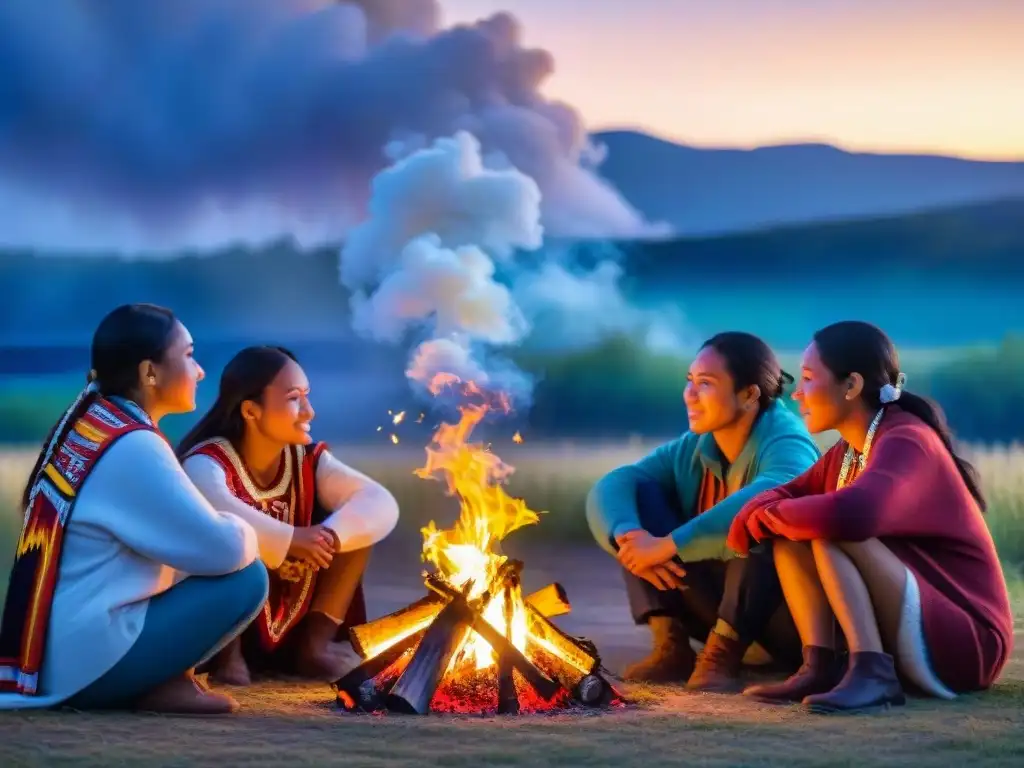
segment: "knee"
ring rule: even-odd
[[[615,556],[616,551],[608,524],[601,513],[597,505],[588,497],[585,509],[586,520],[590,531],[594,539],[600,547],[613,556]]]
[[[269,592],[269,574],[264,564],[259,559],[229,577],[233,582],[231,592],[237,599],[244,614],[252,613],[259,609],[267,600]]]

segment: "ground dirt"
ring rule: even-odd
[[[345,764],[351,766],[528,766],[681,765],[745,766],[878,765],[949,766],[965,761],[978,765],[1024,765],[1024,664],[1015,658],[994,691],[949,703],[919,700],[886,713],[854,716],[815,716],[794,707],[772,707],[734,696],[689,694],[674,686],[625,689],[636,700],[632,706],[608,712],[511,717],[348,715],[333,708],[333,693],[326,685],[280,682],[264,682],[236,694],[244,709],[236,716],[209,719],[126,714],[88,714],[68,712],[0,713],[0,765],[312,765]],[[646,635],[630,623],[620,576],[603,553],[576,548],[511,553],[525,558],[524,586],[528,591],[557,580],[566,587],[573,605],[572,614],[557,621],[568,632],[589,637],[598,644],[608,668],[617,672],[626,661],[645,652]],[[372,616],[385,614],[423,596],[417,542],[406,539],[393,542],[376,554],[366,586]]]

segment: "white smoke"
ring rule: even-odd
[[[7,1],[0,4],[0,245],[85,251],[105,249],[154,252],[248,244],[289,237],[304,246],[339,241],[366,213],[369,182],[393,156],[462,130],[476,136],[492,168],[504,163],[527,174],[541,190],[540,215],[549,233],[573,237],[641,237],[662,234],[592,170],[600,154],[590,143],[581,118],[570,106],[547,99],[539,90],[554,66],[551,53],[523,47],[518,21],[503,13],[470,25],[441,30],[437,0],[63,0],[59,2]]]
[[[498,157],[485,162],[479,143],[470,133],[462,132],[407,153],[374,179],[369,218],[354,229],[340,255],[340,280],[352,293],[353,327],[365,336],[392,343],[423,339],[412,355],[406,375],[424,385],[441,373],[508,392],[521,400],[529,397],[529,379],[507,361],[491,354],[494,348],[522,343],[537,322],[539,347],[589,347],[616,333],[642,338],[663,351],[676,351],[678,337],[660,316],[632,307],[620,290],[621,266],[606,260],[590,271],[572,270],[557,261],[544,261],[540,189],[530,177]],[[522,251],[538,252],[542,260],[538,267],[517,263],[515,256]],[[505,267],[506,283],[500,280],[497,266]]]
[[[353,327],[366,336],[397,343],[411,330],[431,336],[415,350],[407,375],[425,384],[440,372],[480,384],[489,382],[488,374],[471,350],[478,344],[500,345],[520,342],[529,329],[508,288],[497,280],[492,254],[508,259],[516,249],[538,249],[544,232],[540,223],[540,192],[532,179],[513,168],[487,169],[483,163],[479,141],[464,131],[403,157],[374,180],[369,218],[354,229],[340,255],[341,282],[352,291]]]

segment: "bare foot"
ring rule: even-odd
[[[185,714],[208,715],[233,713],[239,709],[237,701],[226,694],[205,690],[190,673],[171,680],[153,689],[136,702],[135,709],[142,711],[171,714]]]

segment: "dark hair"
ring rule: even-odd
[[[723,357],[726,368],[733,379],[736,392],[756,384],[760,390],[759,405],[762,410],[783,395],[786,383],[792,383],[793,378],[783,371],[776,356],[770,347],[760,337],[744,332],[733,331],[720,333],[707,340],[702,346],[701,350],[710,347]]]
[[[138,303],[119,306],[104,317],[94,333],[91,346],[91,369],[87,378],[89,385],[76,399],[49,433],[33,468],[22,496],[23,507],[27,508],[32,488],[40,471],[67,433],[98,397],[119,396],[129,398],[135,397],[139,386],[139,365],[145,361],[161,362],[168,349],[177,321],[175,315],[169,309],[151,304]]]
[[[828,326],[815,333],[813,337],[820,358],[836,379],[841,380],[856,372],[863,377],[864,385],[861,396],[869,408],[876,410],[888,406],[880,401],[881,388],[887,384],[896,385],[900,370],[898,353],[890,338],[878,327],[862,321],[843,321]],[[941,408],[930,399],[903,390],[895,405],[920,419],[935,431],[949,452],[970,492],[984,512],[986,504],[976,470],[968,461],[956,453],[953,444],[953,436]]]
[[[195,446],[207,440],[217,437],[227,439],[236,449],[240,448],[245,426],[241,413],[241,404],[247,400],[259,401],[267,387],[289,362],[297,362],[295,355],[284,347],[276,346],[251,346],[240,351],[226,365],[221,376],[217,398],[209,410],[180,442],[177,448],[177,454],[181,459]]]

